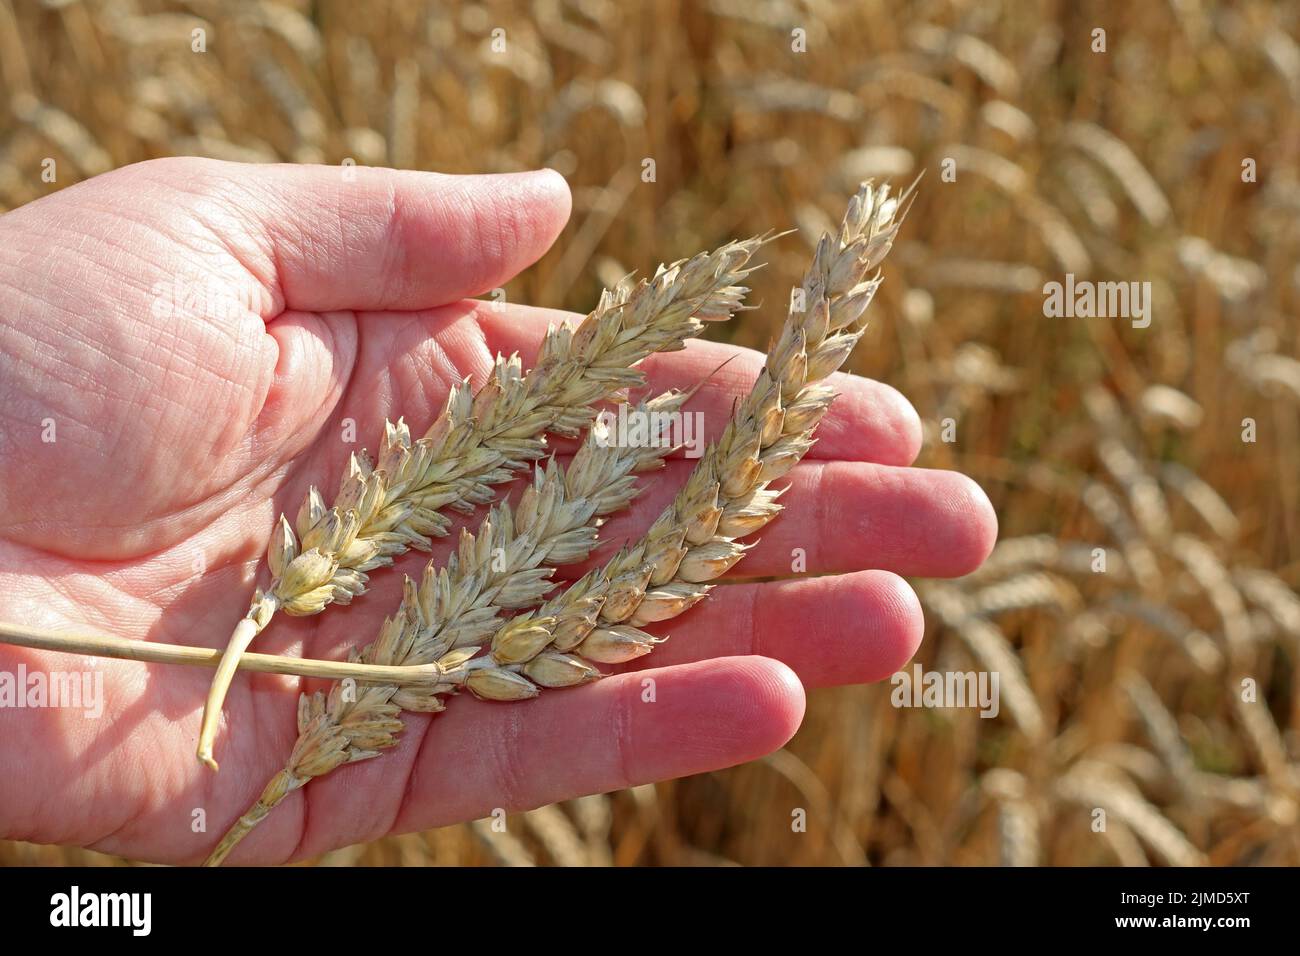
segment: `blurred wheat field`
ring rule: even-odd
[[[764,346],[818,235],[860,178],[924,179],[853,370],[899,387],[928,424],[921,466],[961,469],[985,486],[999,512],[1002,542],[981,572],[956,582],[917,582],[929,623],[918,660],[929,670],[987,670],[1001,674],[1002,714],[893,708],[888,684],[814,692],[804,727],[786,750],[743,767],[511,816],[504,834],[482,822],[340,850],[321,864],[689,865],[712,864],[1300,865],[1300,292],[1300,5],[1263,0],[1127,2],[733,0],[627,3],[602,0],[467,3],[220,2],[0,0],[0,208],[12,208],[99,172],[155,156],[384,165],[464,173],[556,167],[574,188],[574,218],[550,255],[507,287],[507,299],[586,312],[603,284],[731,238],[779,227],[799,230],[770,247],[752,299],[766,304],[721,331],[739,344]],[[1097,281],[1150,281],[1153,323],[1044,317],[1043,284],[1070,275]],[[0,844],[0,863],[115,862],[85,851]],[[41,181],[43,159],[57,161],[58,183]]]

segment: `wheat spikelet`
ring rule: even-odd
[[[937,59],[953,59],[967,67],[996,92],[1004,96],[1014,97],[1020,89],[1020,78],[1015,65],[987,41],[968,33],[962,33],[927,24],[920,24],[908,31],[907,38],[910,45]]]
[[[395,168],[414,168],[416,161],[416,137],[419,102],[420,65],[413,59],[401,59],[394,66],[393,90],[388,112],[388,163]]]
[[[332,508],[314,487],[302,504],[293,527],[282,515],[266,551],[272,580],[265,593],[259,589],[232,636],[209,692],[199,738],[198,757],[215,769],[212,751],[218,713],[241,653],[279,610],[297,616],[316,614],[332,603],[347,603],[364,592],[368,574],[412,548],[428,551],[432,536],[446,535],[451,522],[439,512],[445,508],[467,513],[493,499],[492,486],[505,482],[546,451],[545,432],[573,436],[593,418],[596,404],[642,382],[642,372],[631,367],[653,352],[678,350],[708,322],[727,319],[738,309],[747,289],[737,284],[748,274],[745,264],[764,239],[758,237],[723,245],[717,250],[661,267],[652,279],[627,283],[604,293],[598,306],[576,328],[556,327],[545,336],[536,367],[524,376],[518,357],[498,358],[491,380],[475,395],[466,380],[451,392],[446,410],[422,438],[414,441],[402,421],[387,424],[377,463],[354,454]]]
[[[263,0],[239,11],[241,17],[249,25],[275,35],[291,48],[298,61],[307,64],[314,64],[321,59],[323,45],[319,30],[312,20],[290,7]]]
[[[1010,538],[1000,541],[984,564],[963,579],[968,583],[976,583],[1038,569],[1052,570],[1072,574],[1087,574],[1091,572],[1099,546],[1079,541],[1062,541],[1050,535],[1041,534]],[[1107,557],[1107,575],[1120,580],[1127,579],[1127,568],[1120,554],[1112,554]]]
[[[1168,538],[1172,527],[1166,502],[1157,482],[1143,468],[1137,457],[1125,443],[1113,437],[1104,437],[1098,442],[1097,449],[1099,458],[1104,467],[1123,488],[1129,500],[1131,510],[1145,536],[1150,540],[1163,540]]]
[[[621,550],[602,568],[589,573],[534,611],[511,618],[493,636],[493,647],[536,641],[522,660],[501,660],[503,664],[522,664],[524,675],[545,686],[564,686],[563,674],[551,672],[561,659],[573,668],[571,653],[595,663],[623,663],[648,653],[658,641],[640,627],[679,615],[704,597],[711,582],[735,565],[749,548],[735,539],[755,533],[779,513],[778,493],[768,490],[769,483],[786,474],[811,446],[811,434],[834,396],[821,382],[843,362],[865,327],[864,312],[880,280],[864,278],[887,254],[898,226],[899,202],[865,184],[850,204],[838,237],[824,236],[804,283],[806,310],[791,313],[762,373],[717,442],[707,449],[681,491],[639,542]]]
[[[1286,745],[1265,699],[1246,700],[1241,690],[1240,675],[1232,675],[1228,681],[1227,692],[1233,704],[1233,708],[1242,731],[1269,779],[1279,788],[1293,789],[1300,780],[1300,774],[1289,760]]]
[[[546,115],[540,121],[546,137],[557,138],[577,115],[594,108],[602,109],[623,128],[639,128],[644,126],[646,111],[642,98],[635,88],[622,81],[607,78],[597,81],[581,78],[571,82],[559,91]]]
[[[893,146],[868,146],[851,151],[840,160],[839,167],[840,174],[846,179],[855,182],[876,177],[902,176],[911,173],[916,164],[915,158],[909,150]],[[793,140],[782,141],[791,144],[797,150],[799,145]]]
[[[1040,271],[1026,264],[951,257],[937,259],[926,268],[923,279],[929,289],[955,288],[980,290],[1013,294],[1031,294],[1042,288],[1044,280]]]
[[[24,93],[13,97],[12,107],[15,117],[38,132],[55,145],[75,168],[86,178],[107,172],[113,168],[112,158],[88,129],[71,116],[56,108],[42,102],[34,96]]]
[[[294,132],[296,141],[292,154],[293,161],[301,163],[319,163],[325,161],[321,147],[326,135],[326,123],[290,72],[278,63],[274,55],[263,55],[253,59],[253,75],[279,109]]]
[[[751,110],[761,113],[807,113],[850,123],[859,121],[863,112],[862,102],[849,92],[786,76],[776,78],[750,79],[735,85],[730,91],[738,103]]]
[[[1060,163],[1059,172],[1063,180],[1071,184],[1072,199],[1075,205],[1095,228],[1108,236],[1116,230],[1121,220],[1121,214],[1117,205],[1110,196],[1110,192],[1102,175],[1093,165],[1077,157],[1067,156]]]
[[[1158,755],[1138,745],[1116,741],[1089,747],[1086,752],[1087,758],[1122,772],[1144,790],[1156,790],[1169,784],[1170,772]]]
[[[1267,285],[1267,273],[1259,264],[1252,261],[1227,255],[1216,249],[1206,239],[1196,236],[1185,236],[1178,241],[1177,252],[1179,260],[1188,271],[1204,278],[1213,284],[1224,301],[1230,303],[1244,302],[1259,293]]]
[[[1148,867],[1152,865],[1141,842],[1132,829],[1119,820],[1108,820],[1106,828],[1101,832],[1101,836],[1112,852],[1121,867]]]
[[[606,794],[594,794],[577,798],[571,802],[571,810],[576,824],[588,849],[591,866],[613,866],[613,856],[610,837],[613,822],[612,799]]]

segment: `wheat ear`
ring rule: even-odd
[[[486,699],[515,700],[537,695],[536,679],[550,686],[568,686],[596,678],[599,672],[577,659],[556,655],[535,659],[552,635],[539,628],[514,628],[491,640],[488,655],[474,656],[498,630],[502,610],[535,606],[552,586],[553,568],[586,559],[595,545],[597,530],[604,517],[626,506],[635,495],[634,474],[658,468],[672,448],[659,439],[640,446],[612,445],[603,422],[595,421],[566,471],[552,460],[537,469],[515,508],[503,503],[494,507],[475,535],[465,530],[444,569],[428,564],[418,586],[407,577],[399,610],[384,622],[378,640],[350,657],[353,661],[391,666],[437,665],[444,679],[434,685],[358,684],[351,696],[336,682],[328,694],[301,695],[298,714],[299,738],[284,768],[273,777],[253,807],[232,826],[204,865],[218,865],[241,839],[290,792],[345,763],[367,759],[396,744],[401,710],[435,712],[444,709],[439,696],[463,687]],[[636,406],[636,412],[652,422],[677,411],[693,393],[673,390]]]
[[[824,235],[803,284],[803,310],[792,310],[758,380],[717,443],[712,444],[678,496],[642,539],[541,606],[486,630],[466,629],[460,636],[443,629],[438,645],[447,680],[442,684],[399,692],[390,687],[360,733],[347,731],[342,721],[322,721],[340,694],[336,684],[327,702],[318,694],[300,701],[300,737],[288,765],[270,781],[254,807],[228,832],[206,863],[215,866],[284,796],[310,779],[343,763],[375,756],[377,746],[393,746],[401,708],[435,712],[445,707],[437,698],[465,685],[482,698],[514,701],[535,696],[541,687],[573,686],[599,676],[587,662],[620,663],[644,655],[660,641],[635,626],[675,617],[704,597],[713,581],[740,560],[747,548],[734,540],[763,528],[781,509],[767,485],[788,472],[812,445],[811,435],[835,395],[820,382],[843,364],[865,328],[863,315],[881,279],[866,277],[889,252],[911,190],[897,200],[865,183],[849,205],[838,237]],[[418,593],[410,582],[397,617],[384,627],[390,643],[403,648],[412,640],[400,633],[420,630],[420,597],[433,571],[431,566]],[[476,656],[486,641],[488,655]]]
[[[642,631],[640,626],[674,618],[701,600],[715,580],[734,566],[751,546],[737,541],[762,529],[782,510],[770,483],[788,473],[813,444],[812,434],[834,398],[834,391],[822,382],[842,365],[865,329],[865,312],[881,280],[879,274],[867,279],[889,252],[913,190],[891,199],[886,184],[875,190],[865,182],[850,202],[838,235],[824,234],[802,284],[802,310],[793,307],[757,381],[716,443],[710,445],[674,500],[640,540],[547,601],[536,611],[514,617],[493,636],[494,642],[513,629],[540,628],[552,634],[545,654],[573,652],[591,662],[618,664],[648,654],[661,639]]]
[[[353,455],[332,508],[313,486],[306,497],[293,525],[282,515],[270,539],[266,556],[272,579],[267,591],[255,591],[249,610],[232,633],[207,695],[197,749],[198,758],[214,770],[213,747],[221,707],[242,653],[279,610],[298,617],[318,613],[331,603],[345,604],[364,592],[369,572],[387,565],[409,549],[430,550],[431,537],[446,535],[451,524],[441,508],[467,513],[494,499],[492,486],[503,483],[546,452],[545,432],[575,437],[593,417],[595,405],[643,382],[643,373],[631,367],[653,352],[679,350],[710,321],[725,320],[740,308],[746,288],[738,284],[750,273],[745,264],[766,237],[753,237],[659,268],[653,279],[625,283],[604,292],[598,305],[576,328],[555,327],[544,338],[536,367],[523,375],[519,356],[498,357],[491,380],[475,395],[466,380],[451,392],[446,410],[423,437],[413,442],[405,423],[387,424],[376,465],[365,454]]]

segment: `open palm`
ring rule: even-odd
[[[123,168],[0,217],[0,620],[219,648],[245,609],[276,514],[293,514],[310,483],[332,491],[350,452],[376,442],[386,416],[403,415],[418,434],[436,418],[451,386],[466,375],[481,383],[496,353],[519,351],[528,367],[546,328],[566,313],[466,300],[499,286],[543,254],[564,226],[570,201],[557,174],[463,177],[373,169],[241,165],[199,160],[161,160]],[[808,459],[792,473],[788,509],[740,567],[746,576],[790,574],[792,549],[807,552],[806,578],[724,587],[671,627],[672,639],[643,663],[587,687],[504,706],[462,697],[435,719],[408,713],[401,745],[383,758],[348,766],[294,794],[234,852],[233,862],[282,862],[375,837],[736,764],[778,748],[798,729],[805,687],[880,680],[908,660],[922,635],[921,609],[899,574],[950,576],[973,570],[990,550],[997,526],[984,494],[961,475],[908,468],[921,443],[916,412],[890,387],[839,375],[837,400]],[[105,704],[97,719],[73,708],[0,709],[0,837],[83,845],[148,861],[199,861],[283,762],[296,737],[297,678],[240,674],[230,692],[216,775],[196,762],[193,751],[210,671],[36,652],[0,645],[0,671],[102,672]],[[313,618],[278,618],[256,643],[260,651],[341,658],[347,647],[367,643],[400,598],[401,571],[414,574],[427,558],[412,554],[374,575],[366,596]],[[653,389],[692,384],[735,354],[694,400],[713,438],[761,365],[760,354],[701,342],[645,363]],[[598,557],[645,528],[680,486],[693,462],[676,458],[627,513],[607,525]],[[645,676],[656,680],[654,703],[642,702]]]

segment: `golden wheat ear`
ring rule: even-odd
[[[600,518],[631,502],[633,473],[659,467],[666,449],[608,446],[594,425],[567,473],[552,462],[534,481],[514,511],[500,505],[475,537],[466,533],[445,569],[428,568],[419,586],[408,580],[402,604],[376,641],[355,658],[366,663],[422,664],[433,659],[444,669],[442,682],[417,688],[371,687],[346,700],[337,683],[329,694],[301,698],[298,739],[286,767],[274,776],[252,808],[234,824],[206,862],[218,866],[249,831],[292,791],[343,764],[368,759],[396,743],[402,709],[435,713],[445,708],[442,698],[464,687],[484,700],[517,701],[537,696],[542,689],[581,685],[601,676],[593,663],[621,663],[649,653],[660,640],[637,627],[679,615],[705,596],[708,584],[736,563],[749,547],[735,540],[760,529],[781,510],[769,483],[786,474],[812,445],[812,433],[835,395],[822,381],[840,367],[865,328],[864,312],[881,279],[866,277],[883,260],[899,227],[899,201],[865,183],[849,204],[838,237],[824,235],[803,283],[805,295],[791,312],[760,376],[717,442],[710,446],[673,502],[641,540],[538,607],[551,586],[550,571],[538,565],[575,563],[591,553]],[[668,393],[638,407],[642,414],[680,409],[688,395]],[[493,555],[508,556],[505,570],[492,572]],[[501,608],[522,612],[502,621]]]
[[[602,294],[599,305],[574,328],[558,326],[546,334],[535,367],[525,375],[518,357],[498,358],[492,378],[475,394],[466,380],[453,390],[444,413],[421,439],[413,440],[403,421],[387,424],[376,463],[363,454],[353,455],[332,508],[315,488],[308,493],[293,524],[281,515],[267,549],[270,585],[254,594],[249,610],[232,633],[207,695],[197,748],[198,758],[215,771],[213,749],[221,707],[242,654],[278,611],[297,616],[318,614],[332,603],[346,604],[365,593],[368,575],[412,548],[428,551],[433,537],[446,535],[451,524],[443,509],[472,514],[475,507],[494,500],[493,486],[507,482],[546,452],[546,432],[575,437],[593,418],[596,406],[645,381],[635,364],[654,352],[679,350],[711,322],[728,320],[742,305],[749,258],[769,237],[761,236],[727,243],[713,251],[658,268],[652,279],[628,280]]]
[[[658,517],[644,537],[543,605],[537,616],[551,629],[552,642],[540,645],[548,651],[570,652],[596,663],[621,663],[647,654],[663,641],[640,628],[681,615],[707,595],[710,584],[737,564],[752,546],[738,541],[764,528],[782,509],[771,483],[786,475],[812,447],[814,431],[836,395],[824,381],[844,363],[867,326],[865,312],[882,278],[870,275],[886,257],[914,194],[915,182],[898,198],[889,197],[889,187],[864,183],[850,202],[837,234],[823,234],[778,339],[771,345],[765,366],[717,442],[710,445],[672,504]]]

